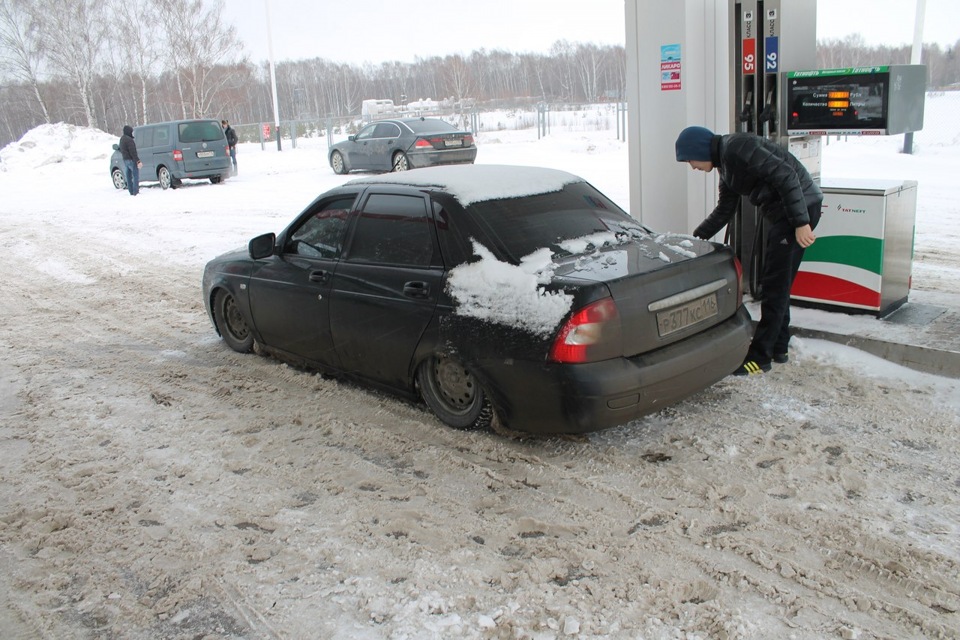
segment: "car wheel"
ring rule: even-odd
[[[467,430],[482,429],[490,426],[494,416],[493,408],[477,379],[467,368],[454,358],[442,355],[434,355],[421,364],[417,373],[417,380],[421,395],[428,406],[441,421],[453,428]]]
[[[244,317],[241,312],[233,295],[223,290],[219,290],[216,294],[214,300],[214,317],[224,342],[233,350],[242,353],[248,353],[253,349],[254,337]]]
[[[114,187],[119,190],[126,189],[126,183],[123,171],[118,168],[114,168],[111,174]]]
[[[218,184],[222,182],[222,176],[218,175],[214,176],[211,176],[209,179],[212,184]]]
[[[334,151],[330,158],[330,164],[335,173],[341,175],[348,173],[349,170],[343,157],[339,151]]]
[[[170,188],[172,181],[172,176],[169,170],[165,167],[161,166],[158,170],[157,174],[160,186],[164,190]]]
[[[409,165],[408,159],[405,153],[401,152],[397,152],[393,157],[392,164],[392,170],[395,172],[406,171],[410,168]]]

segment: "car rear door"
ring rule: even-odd
[[[340,254],[355,194],[346,194],[316,203],[280,238],[282,245],[276,255],[258,262],[249,283],[251,311],[255,327],[267,345],[324,367],[339,369],[339,364],[331,337],[329,313],[329,293]]]
[[[410,384],[411,362],[416,348],[434,313],[443,283],[444,272],[432,219],[428,214],[427,197],[411,189],[376,187],[367,193],[357,217],[344,256],[338,265],[330,295],[330,321],[333,341],[343,370],[395,387],[406,387]]]
[[[226,167],[223,161],[226,156],[226,144],[225,135],[221,126],[218,122],[210,120],[178,123],[178,137],[182,154],[183,170],[188,174]]]

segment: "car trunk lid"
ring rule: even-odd
[[[589,287],[588,283],[604,284],[615,303],[621,320],[623,356],[630,357],[668,345],[719,324],[734,314],[741,304],[740,277],[729,248],[675,234],[652,234],[645,237],[555,261],[554,278],[556,284],[567,287]]]

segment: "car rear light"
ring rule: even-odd
[[[430,148],[434,147],[433,146],[430,141],[422,138],[418,138],[414,144],[414,148],[421,149]]]
[[[741,263],[738,258],[734,257],[735,266],[737,275],[737,308],[742,304],[743,294],[743,271]]]
[[[612,298],[608,297],[594,302],[574,312],[559,331],[551,348],[548,360],[559,363],[584,363],[605,360],[622,355],[621,324],[618,309]]]
[[[465,135],[463,139],[463,145],[464,147],[468,146],[472,146],[474,143],[474,139],[472,135]]]
[[[176,150],[176,148],[173,152],[173,158],[175,161],[182,162],[183,160],[183,155],[181,150]]]

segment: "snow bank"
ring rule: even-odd
[[[100,130],[63,123],[41,125],[30,130],[17,141],[9,144],[0,151],[0,171],[10,171],[36,168],[46,165],[58,163],[107,159],[112,152],[112,146],[119,138]]]

